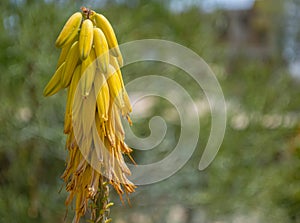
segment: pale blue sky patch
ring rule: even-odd
[[[217,9],[238,10],[248,9],[252,7],[255,1],[256,0],[200,0],[202,1],[196,0],[179,0],[181,1],[176,0],[172,0],[171,2],[170,0],[170,7],[172,11],[177,12],[181,12],[193,6],[197,6],[202,8],[204,11],[209,12],[213,11]]]

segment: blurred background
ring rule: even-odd
[[[60,177],[65,167],[65,137],[63,133],[63,125],[66,91],[45,99],[41,92],[54,72],[60,51],[54,45],[57,36],[68,17],[83,5],[90,7],[106,16],[113,25],[120,43],[139,39],[154,38],[174,41],[193,50],[209,64],[222,86],[228,109],[226,134],[218,155],[210,166],[203,171],[198,171],[198,164],[210,132],[211,117],[203,92],[186,73],[174,67],[152,62],[138,63],[123,68],[124,83],[129,82],[140,76],[158,74],[172,78],[186,89],[197,103],[201,125],[201,132],[197,148],[189,162],[175,175],[159,183],[140,187],[130,197],[131,205],[123,205],[112,190],[111,199],[116,203],[110,212],[114,223],[152,223],[156,222],[177,223],[221,223],[300,222],[300,100],[299,96],[300,78],[300,0],[164,0],[106,0],[100,1],[42,0],[2,0],[0,4],[1,10],[0,21],[0,124],[0,222],[64,222],[65,210],[64,201],[67,195]],[[159,115],[166,119],[168,130],[164,141],[151,151],[134,151],[133,155],[137,162],[142,164],[160,160],[172,151],[180,133],[179,120],[174,107],[165,100],[155,98],[142,105],[147,108],[139,115],[133,116],[134,123],[133,130],[137,136],[145,137],[149,135],[149,118]],[[70,223],[74,212],[70,209],[66,219]]]

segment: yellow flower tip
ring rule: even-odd
[[[127,113],[126,118],[127,120],[130,125],[131,127],[132,125],[132,121],[129,115]]]
[[[127,153],[126,154],[134,165],[137,166],[137,164],[129,152]]]

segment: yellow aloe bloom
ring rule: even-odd
[[[133,150],[128,147],[124,141],[125,135],[121,120],[124,116],[131,124],[129,113],[132,109],[123,81],[120,67],[124,64],[113,29],[107,19],[102,15],[83,7],[81,14],[75,13],[71,16],[63,28],[55,44],[62,48],[55,77],[50,80],[44,91],[45,96],[53,95],[61,89],[67,88],[68,92],[65,116],[64,132],[67,136],[66,145],[68,152],[66,168],[61,177],[66,182],[66,189],[69,193],[65,203],[68,207],[75,199],[75,212],[74,223],[78,223],[81,217],[85,214],[87,209],[91,206],[91,220],[95,222],[103,222],[108,220],[108,209],[113,204],[108,202],[108,184],[111,184],[120,196],[134,192],[136,186],[126,178],[131,173],[123,158],[124,153],[134,162],[130,154]],[[84,23],[89,25],[81,29],[84,20],[90,20]],[[94,27],[95,31],[90,26],[91,22]]]

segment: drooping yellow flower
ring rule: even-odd
[[[91,219],[95,222],[101,222],[107,218],[105,214],[111,204],[108,200],[108,189],[107,184],[111,184],[122,198],[123,193],[132,193],[135,189],[135,185],[126,178],[130,173],[122,154],[126,154],[132,159],[130,155],[132,151],[124,141],[125,135],[120,116],[126,117],[131,124],[129,114],[132,109],[124,85],[120,68],[123,64],[123,60],[114,31],[108,20],[102,15],[82,6],[82,12],[76,12],[67,21],[56,41],[56,46],[62,48],[57,66],[57,70],[45,88],[44,95],[49,96],[57,93],[60,89],[67,88],[67,99],[64,128],[64,133],[68,135],[66,145],[68,151],[67,164],[62,177],[66,184],[66,190],[70,193],[65,202],[67,206],[75,199],[75,212],[74,222],[79,222],[81,216],[85,214],[88,207],[92,206]],[[93,208],[99,200],[98,208]]]

